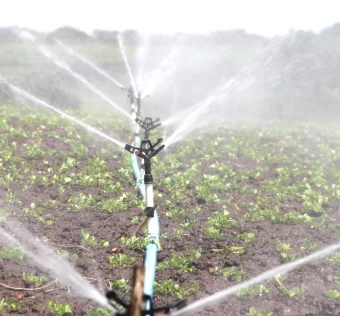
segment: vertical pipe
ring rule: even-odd
[[[146,202],[146,207],[152,207],[154,206],[153,191],[153,184],[145,184]]]
[[[148,219],[148,232],[149,242],[146,248],[146,253],[144,265],[145,265],[145,270],[144,289],[143,287],[144,294],[152,298],[153,296],[153,287],[155,279],[156,268],[157,262],[157,252],[159,249],[159,221],[157,211],[154,212],[154,217]],[[145,310],[149,310],[151,306],[148,302]]]

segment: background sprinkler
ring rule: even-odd
[[[134,89],[132,85],[131,85],[127,88],[124,87],[121,89],[127,92],[127,96],[131,105],[131,113],[133,116],[137,116],[137,117],[141,115],[141,111],[142,95],[141,91],[140,91],[137,86],[136,90]]]
[[[161,123],[155,124],[161,120],[158,117],[157,119],[153,121],[152,118],[148,117],[146,117],[144,121],[143,121],[137,117],[135,120],[141,128],[143,128],[145,132],[144,136],[144,140],[148,140],[149,138],[150,131],[155,129],[161,125]]]
[[[148,140],[149,138],[150,131],[160,126],[161,124],[162,123],[154,124],[160,121],[157,118],[154,122],[151,118],[148,117],[143,121],[137,117],[136,116],[134,127],[135,135],[135,139],[133,145],[133,146],[137,146],[140,144],[140,140],[139,127],[143,128],[145,131],[144,140]],[[133,155],[131,159],[132,159],[132,166],[134,173],[135,178],[138,183],[137,186],[140,194],[143,200],[145,200],[145,196],[144,175],[145,170],[144,167],[144,160],[141,161],[140,166],[136,155]]]

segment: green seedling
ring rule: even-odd
[[[269,291],[266,286],[260,284],[253,287],[248,287],[237,292],[237,296],[239,297],[254,296],[261,296],[265,294],[269,293]]]
[[[92,308],[84,315],[87,316],[114,316],[117,314],[113,312],[103,308]]]
[[[69,252],[66,250],[61,250],[57,249],[56,251],[57,255],[61,257],[62,258],[67,258],[75,262],[79,259],[79,256],[77,254],[73,254]]]
[[[0,301],[0,312],[5,311],[5,309],[9,310],[11,312],[17,311],[21,306],[21,303],[16,303],[13,298],[8,299],[8,301],[5,301],[5,300],[3,297]]]
[[[112,290],[117,288],[121,290],[126,293],[131,291],[132,287],[129,285],[127,280],[125,279],[119,279],[121,280],[112,281],[114,282],[109,282],[109,288]]]
[[[222,276],[226,279],[237,281],[241,281],[244,274],[244,271],[238,269],[234,267],[228,268],[221,268],[215,267],[214,269],[214,273],[218,275]]]
[[[15,259],[17,259],[22,260],[24,257],[24,252],[22,248],[11,245],[8,246],[1,249],[0,250],[0,258]]]
[[[251,307],[249,310],[248,316],[272,316],[273,314],[273,312],[267,309],[262,309],[261,311],[257,311],[254,307]]]
[[[239,237],[243,242],[248,243],[250,243],[255,242],[256,238],[254,233],[248,233],[244,232],[244,233],[238,235],[238,239]]]
[[[325,257],[327,258],[325,259],[331,264],[340,264],[340,253],[338,252],[333,255]]]
[[[127,255],[123,254],[116,254],[118,255],[109,256],[109,263],[112,267],[121,268],[126,268],[131,267],[134,262],[135,262],[135,258],[129,258]]]
[[[294,297],[303,293],[305,291],[301,288],[294,288],[287,290],[287,293],[290,298]]]
[[[57,304],[50,300],[48,300],[47,302],[46,300],[46,305],[52,313],[56,313],[57,315],[62,316],[67,315],[72,313],[72,310],[70,305],[65,303],[59,304]]]
[[[43,275],[39,276],[37,276],[33,274],[28,274],[24,272],[23,275],[23,280],[30,284],[34,284],[36,286],[34,287],[39,287],[47,281],[47,277]]]
[[[199,284],[195,282],[191,282],[188,289],[181,288],[179,284],[178,284],[172,280],[166,280],[161,283],[159,283],[155,282],[154,286],[154,290],[164,295],[167,295],[176,297],[179,299],[183,299],[189,296],[190,295],[198,293],[199,289]]]
[[[126,204],[125,203],[125,195],[124,195],[117,199],[113,199],[103,200],[98,203],[99,209],[106,211],[110,213],[114,212],[121,211],[127,208]]]
[[[95,236],[91,236],[89,232],[88,232],[84,229],[82,229],[82,244],[84,247],[91,246],[89,247],[97,246],[98,244],[96,240]]]
[[[331,298],[340,298],[340,290],[329,290],[327,293],[328,297]]]
[[[208,225],[213,226],[219,228],[227,228],[235,225],[236,223],[236,221],[232,219],[230,213],[226,210],[222,211],[224,212],[214,212],[212,217],[209,217],[207,223]]]
[[[209,238],[221,238],[224,234],[222,233],[220,229],[210,226],[205,226],[203,230],[205,236]]]
[[[293,261],[297,259],[297,257],[295,254],[287,253],[293,250],[289,244],[284,243],[279,240],[278,240],[276,248],[280,254],[281,258],[285,261]]]
[[[157,268],[162,269],[173,269],[178,270],[184,272],[193,272],[194,270],[193,264],[194,260],[194,258],[190,257],[185,257],[177,256],[175,253],[171,254],[171,259],[170,261],[166,261],[159,263]]]
[[[121,237],[120,240],[120,244],[131,249],[141,250],[145,250],[146,245],[148,244],[149,240],[147,237],[137,237],[134,236],[130,237]]]
[[[230,253],[242,255],[245,254],[245,250],[244,247],[238,246],[227,246],[226,245],[225,250]]]
[[[80,193],[79,196],[75,196],[71,197],[68,201],[68,209],[72,211],[83,211],[87,210],[92,206],[96,204],[96,199],[92,194],[86,195],[82,193]]]

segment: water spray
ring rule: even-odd
[[[40,53],[51,60],[55,64],[66,71],[75,78],[81,82],[89,89],[108,103],[113,107],[122,113],[129,118],[132,116],[129,114],[114,102],[108,97],[98,88],[92,84],[79,74],[71,69],[68,65],[59,59],[55,56],[53,54],[47,47],[43,45],[38,43],[35,37],[31,34],[27,32],[19,32],[21,33],[16,32],[19,37],[24,39],[28,39],[36,44]]]
[[[110,305],[102,294],[80,275],[78,274],[68,262],[59,257],[51,256],[52,250],[32,236],[31,234],[22,227],[19,227],[20,231],[18,235],[18,239],[9,234],[5,229],[0,227],[1,242],[11,243],[12,244],[22,248],[27,256],[33,260],[38,264],[53,273],[57,277],[64,282],[71,285],[73,287],[77,294],[90,299],[96,302],[101,306],[105,307],[115,312],[118,310]],[[27,248],[23,244],[27,244],[31,247],[39,250],[39,255],[35,254]],[[13,231],[14,227],[19,228],[17,223],[9,225],[7,222],[8,230]]]
[[[201,127],[208,122],[206,119],[200,121],[200,118],[207,115],[210,107],[214,104],[219,104],[223,101],[226,101],[232,92],[237,90],[242,91],[250,87],[254,84],[257,72],[262,72],[268,69],[280,52],[280,48],[285,37],[281,37],[273,44],[266,45],[265,51],[267,55],[264,61],[262,62],[255,60],[240,69],[237,75],[234,76],[215,90],[214,94],[209,97],[203,102],[199,102],[185,110],[169,118],[163,122],[163,126],[169,126],[181,123],[169,138],[167,138],[165,142],[167,147],[183,138],[183,136]],[[228,107],[227,110],[228,111],[236,107]],[[221,111],[225,110],[220,106]],[[213,113],[212,115],[217,115]]]
[[[178,48],[173,49],[165,59],[161,62],[160,66],[155,72],[149,79],[146,84],[143,90],[142,99],[146,98],[154,89],[159,82],[163,79],[169,76],[173,73],[173,70],[167,69],[167,68],[172,61],[176,58],[181,48],[177,47]]]
[[[275,276],[286,273],[297,268],[302,265],[306,264],[310,262],[318,259],[340,249],[340,243],[336,243],[321,250],[313,253],[307,257],[299,259],[293,262],[288,263],[277,267],[263,273],[249,280],[236,285],[229,288],[225,290],[220,291],[214,294],[191,304],[179,311],[171,312],[169,316],[177,316],[186,314],[196,310],[196,311],[201,310],[208,305],[212,305],[218,301],[222,300],[229,296],[234,294],[239,291],[248,287],[267,280]]]
[[[19,95],[39,104],[56,112],[67,119],[75,123],[93,133],[100,136],[100,137],[104,138],[117,145],[120,147],[124,147],[124,143],[111,137],[87,124],[62,111],[42,100],[34,96],[22,89],[13,85],[3,78],[0,77],[0,84],[3,84],[7,86],[12,90]]]
[[[129,64],[128,61],[124,48],[122,40],[120,35],[118,34],[117,33],[117,37],[119,45],[123,58],[125,64],[130,80],[131,85],[134,92],[134,95],[137,95],[136,85],[134,79],[132,75],[132,72]]]
[[[119,82],[111,76],[105,71],[99,67],[97,66],[86,58],[73,50],[67,46],[61,41],[57,39],[55,39],[56,44],[57,43],[70,54],[73,55],[96,71],[103,76],[121,88],[124,88],[124,86]]]

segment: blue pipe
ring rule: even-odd
[[[153,225],[153,230],[154,234],[148,236],[149,242],[146,248],[146,253],[144,265],[145,267],[144,286],[143,288],[144,294],[149,296],[151,299],[153,296],[153,287],[155,279],[157,260],[157,253],[160,248],[159,239],[160,230],[159,223],[158,215],[156,209],[153,218],[149,218],[149,221],[153,221],[151,225]],[[151,306],[147,301],[146,310],[149,310]]]
[[[148,235],[149,242],[146,247],[145,263],[144,261],[145,270],[144,283],[143,290],[144,294],[148,296],[152,299],[154,291],[154,284],[156,271],[157,261],[157,253],[160,249],[159,238],[160,232],[160,228],[158,215],[156,209],[154,212],[154,217],[149,219],[148,225],[152,226],[151,229],[147,229],[153,233]],[[143,200],[147,199],[146,198],[144,179],[141,179],[141,171],[138,163],[138,159],[136,155],[132,155],[131,161],[134,174],[136,181],[138,181],[137,187]],[[149,300],[146,304],[146,310],[150,310],[151,306]],[[133,143],[134,146],[140,146],[140,138],[139,140],[139,144]]]

